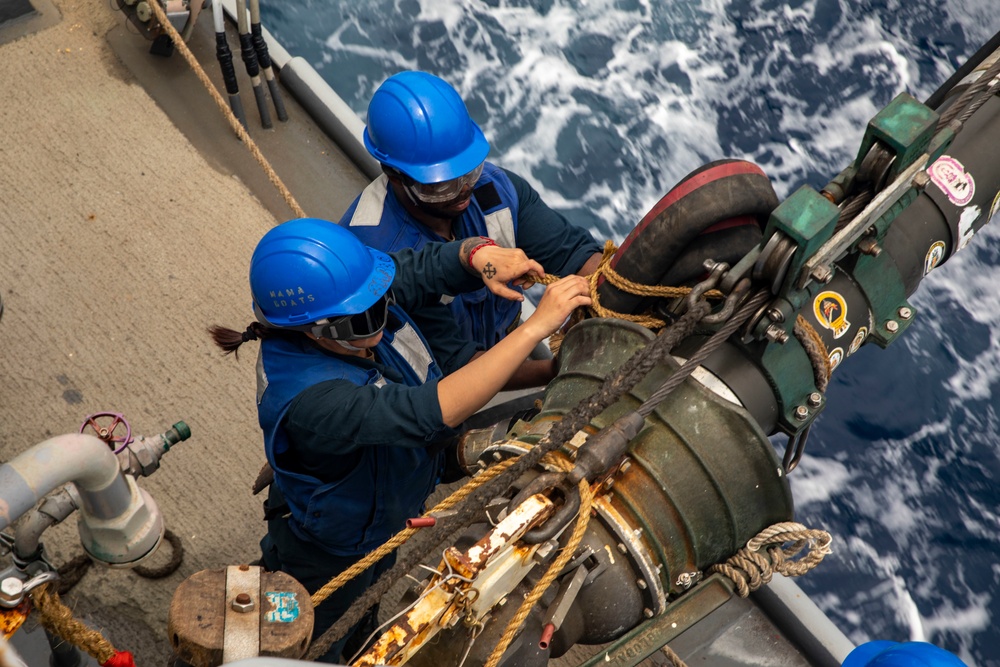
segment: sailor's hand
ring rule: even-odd
[[[590,290],[587,279],[577,275],[570,275],[561,279],[547,287],[535,311],[521,327],[529,327],[538,340],[544,339],[559,329],[576,308],[591,305]]]
[[[522,293],[507,286],[509,282],[515,287],[530,286],[536,279],[544,277],[544,270],[539,263],[528,258],[522,250],[517,248],[506,248],[494,245],[484,245],[477,248],[473,254],[470,263],[472,270],[479,274],[490,291],[499,296],[509,300],[523,301],[524,297]]]

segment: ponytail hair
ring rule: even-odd
[[[217,346],[227,355],[232,353],[238,359],[238,349],[243,343],[268,337],[277,333],[258,322],[253,322],[242,332],[217,325],[210,326],[207,331]]]

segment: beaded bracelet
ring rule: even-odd
[[[469,268],[473,267],[472,261],[475,254],[479,249],[490,246],[497,246],[496,242],[492,239],[487,237],[480,237],[483,242],[473,248],[469,254],[468,259]]]

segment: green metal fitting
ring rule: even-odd
[[[887,176],[890,181],[925,152],[934,134],[939,118],[939,114],[921,103],[907,93],[901,93],[870,120],[854,165],[860,165],[876,142],[880,142],[897,157]]]
[[[788,269],[780,294],[793,302],[798,301],[792,297],[793,286],[806,261],[833,235],[839,215],[839,208],[810,186],[802,186],[777,207],[771,214],[763,238],[770,238],[775,231],[780,231],[790,238],[796,244],[796,250]]]

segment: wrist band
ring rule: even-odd
[[[498,246],[494,240],[487,237],[480,237],[483,242],[473,248],[470,252],[468,258],[468,263],[470,268],[474,268],[472,262],[474,256],[477,251],[482,248],[490,246]]]

